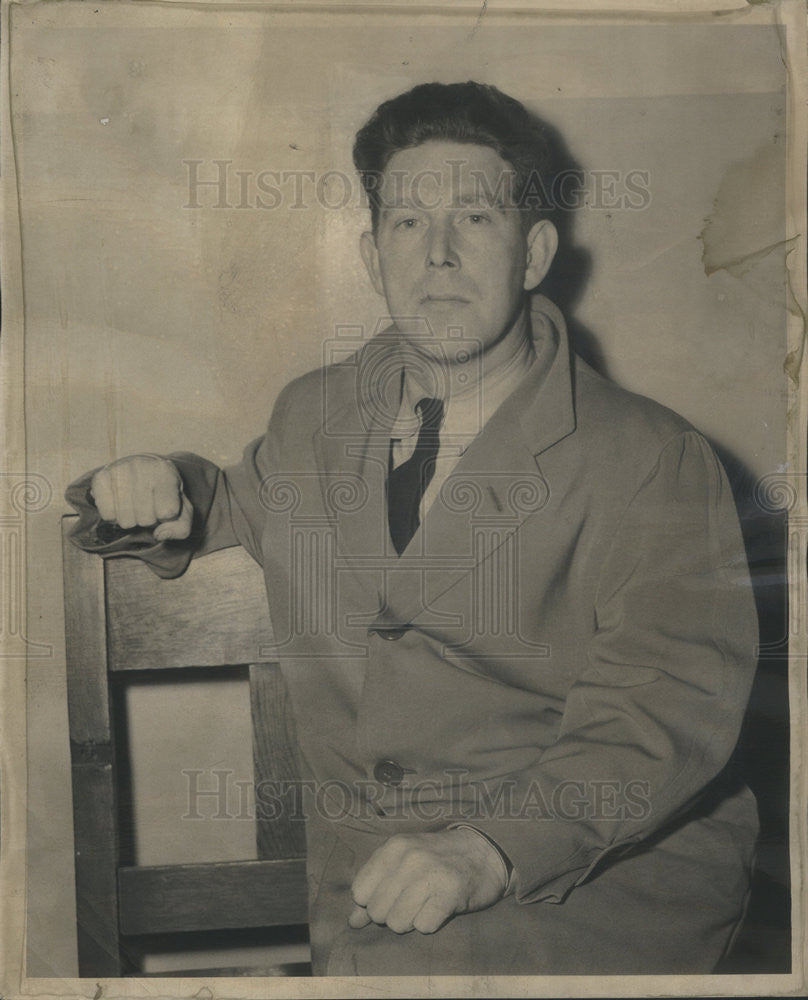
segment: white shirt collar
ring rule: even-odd
[[[512,392],[533,364],[535,357],[532,341],[526,339],[515,354],[503,365],[486,373],[468,389],[452,392],[444,400],[444,415],[440,430],[441,450],[449,450],[459,455],[466,450],[494,413]],[[415,409],[416,404],[426,393],[404,368],[402,374],[401,407],[391,430],[391,438],[405,442],[417,435],[420,429],[420,419]]]

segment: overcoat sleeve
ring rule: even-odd
[[[568,694],[558,737],[527,770],[507,776],[510,803],[554,803],[553,815],[530,821],[530,808],[515,816],[475,818],[474,826],[502,848],[513,865],[513,883],[519,902],[560,901],[610,853],[627,849],[648,837],[686,809],[726,764],[737,739],[754,672],[758,622],[734,501],[725,474],[709,445],[697,432],[685,431],[669,441],[624,510],[598,576],[594,630],[586,661]]]
[[[193,557],[238,544],[242,544],[257,562],[262,563],[260,540],[265,514],[261,506],[261,483],[277,469],[290,395],[286,388],[278,397],[266,434],[247,445],[240,464],[224,469],[194,454],[182,452],[165,456],[176,465],[182,480],[183,490],[193,506],[194,513],[191,533],[187,539],[155,542],[151,528],[124,529],[101,520],[89,489],[95,470],[88,472],[70,484],[65,493],[66,499],[79,514],[79,520],[71,534],[71,539],[78,547],[103,557],[136,556],[162,578],[175,578],[183,573]]]

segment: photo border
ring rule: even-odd
[[[652,0],[597,3],[576,0],[564,5],[516,0],[506,3],[460,1],[452,4],[411,3],[405,8],[414,18],[429,11],[482,19],[487,10],[579,24],[682,21],[733,24],[777,23],[783,27],[783,49],[788,71],[787,172],[787,240],[793,241],[787,259],[790,300],[788,319],[788,356],[783,364],[788,388],[789,463],[797,500],[789,511],[788,577],[790,616],[791,783],[790,846],[792,869],[792,973],[787,975],[474,977],[387,977],[354,979],[138,978],[107,980],[26,978],[25,970],[26,864],[26,759],[25,658],[19,655],[19,638],[25,636],[24,589],[12,592],[25,573],[12,575],[12,547],[25,544],[25,510],[0,511],[0,526],[6,537],[0,569],[8,597],[20,607],[18,635],[2,634],[4,657],[0,671],[0,884],[4,904],[0,937],[0,988],[4,997],[229,997],[462,996],[605,996],[686,995],[751,996],[798,994],[805,986],[806,910],[808,906],[803,861],[808,855],[808,740],[804,738],[808,716],[805,667],[808,644],[805,557],[808,546],[808,504],[805,455],[808,448],[805,339],[806,335],[806,102],[807,84],[805,7],[797,0],[763,3]],[[3,324],[0,345],[0,386],[3,423],[4,473],[29,484],[36,471],[26,468],[24,412],[24,288],[13,122],[15,108],[10,76],[10,46],[14,44],[12,12],[33,3],[7,1],[2,10],[2,76],[5,88],[2,104],[2,258]],[[328,4],[292,0],[263,4],[205,0],[141,0],[139,7],[172,5],[196,10],[226,7],[320,14],[336,18],[343,10],[402,13],[401,3],[365,0],[335,0]],[[60,2],[48,4],[58,18]]]

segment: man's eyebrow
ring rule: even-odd
[[[394,198],[390,200],[381,199],[380,204],[380,210],[382,214],[394,210],[418,210],[418,205],[407,198]]]
[[[478,190],[471,192],[462,192],[452,199],[452,204],[461,207],[485,207],[493,210],[504,211],[507,206],[505,200],[500,196],[493,198]]]
[[[477,190],[462,192],[452,197],[449,207],[456,208],[484,208],[500,212],[504,212],[512,206],[500,195],[492,199],[487,193]],[[425,207],[415,199],[402,195],[398,195],[388,199],[380,198],[379,203],[380,216],[395,211],[423,211]]]

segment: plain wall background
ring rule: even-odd
[[[368,220],[355,195],[347,208],[328,211],[309,193],[300,209],[289,196],[276,208],[213,208],[218,193],[200,189],[201,208],[189,208],[187,160],[198,160],[200,177],[215,177],[214,160],[231,160],[228,201],[241,201],[236,171],[343,171],[358,191],[349,156],[353,134],[380,101],[424,80],[482,79],[519,98],[561,130],[575,159],[587,170],[648,171],[651,200],[643,210],[585,207],[576,218],[575,242],[589,253],[588,273],[572,317],[590,333],[606,372],[619,383],[673,407],[706,433],[750,481],[780,468],[785,459],[786,359],[784,260],[785,67],[774,27],[622,24],[585,28],[521,17],[351,14],[311,15],[122,4],[64,4],[14,8],[11,39],[13,124],[19,172],[26,310],[25,380],[28,469],[48,477],[56,499],[30,518],[28,540],[28,638],[53,646],[53,655],[29,664],[29,976],[75,974],[71,817],[59,536],[63,487],[81,472],[133,451],[193,450],[223,464],[238,459],[244,444],[263,430],[275,396],[289,378],[320,364],[337,326],[354,326],[371,335],[386,310],[365,279],[356,243]],[[137,688],[130,696],[139,858],[144,863],[254,857],[252,824],[244,821],[183,821],[187,769],[233,768],[234,781],[251,777],[247,686],[235,680],[214,686]],[[325,195],[339,201],[340,185]]]

